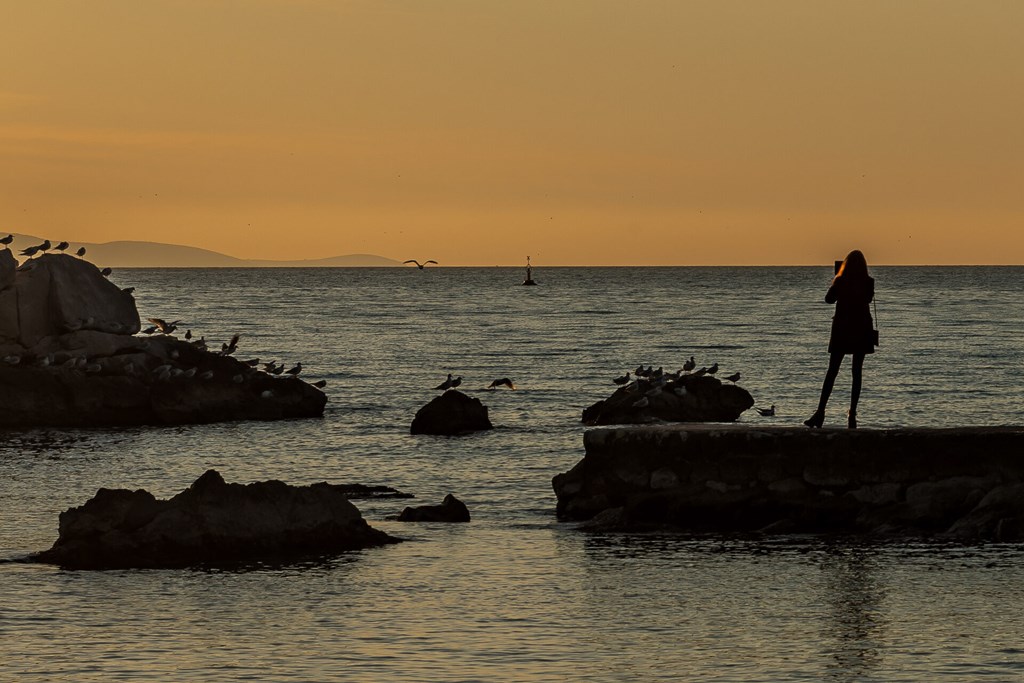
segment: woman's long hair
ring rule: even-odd
[[[866,260],[862,252],[858,250],[855,250],[850,252],[842,264],[836,277],[844,277],[853,280],[865,281],[869,279],[869,275]]]

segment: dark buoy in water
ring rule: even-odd
[[[537,283],[532,279],[532,269],[530,261],[530,257],[528,255],[527,259],[526,278],[522,284],[524,286],[536,286]]]

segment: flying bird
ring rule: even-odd
[[[492,389],[496,388],[499,386],[506,386],[514,391],[516,387],[512,381],[512,380],[506,377],[506,378],[497,379],[493,380],[487,388]]]
[[[775,416],[776,412],[776,407],[773,403],[770,408],[756,408],[757,412],[762,416],[766,416],[767,417],[771,416]]]
[[[177,329],[177,324],[182,321],[178,320],[169,323],[159,318],[148,318],[147,321],[151,323],[163,334],[169,334]]]
[[[411,259],[403,262],[403,264],[414,263],[421,271],[428,264],[437,264],[436,260],[428,260],[421,264],[416,260]]]

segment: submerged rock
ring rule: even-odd
[[[398,517],[396,521],[409,522],[444,522],[461,523],[470,521],[470,514],[466,505],[451,494],[447,494],[440,505],[428,505],[404,508]]]
[[[63,254],[46,254],[27,262],[15,271],[9,250],[0,251],[0,286],[0,320],[0,421],[0,427],[81,426],[193,423],[248,419],[272,419],[321,416],[327,399],[322,391],[291,375],[271,376],[224,354],[209,352],[203,346],[163,334],[147,338],[132,336],[140,330],[139,315],[132,295],[108,281],[92,263]]]
[[[168,500],[159,500],[145,490],[134,491],[102,489],[83,506],[69,509],[60,515],[59,537],[51,549],[32,556],[30,560],[76,569],[175,567],[211,563],[224,563],[262,559],[285,559],[321,555],[397,542],[394,538],[369,526],[342,487],[321,483],[305,486],[291,486],[279,481],[265,481],[246,485],[226,483],[218,472],[209,469],[187,489]]]
[[[448,390],[425,405],[417,412],[411,426],[411,434],[456,435],[476,431],[494,429],[488,417],[488,409],[477,399],[466,395],[456,390]]]
[[[617,389],[609,398],[599,401],[583,411],[582,420],[587,425],[637,424],[659,422],[733,422],[754,404],[753,397],[744,389],[734,384],[724,384],[713,376],[684,375],[659,386],[644,378]]]

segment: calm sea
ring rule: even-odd
[[[83,503],[100,487],[146,488],[160,497],[174,495],[210,467],[238,483],[275,478],[300,485],[319,481],[391,485],[433,504],[452,491],[474,514],[469,525],[410,525],[381,521],[407,501],[358,502],[369,522],[410,542],[310,563],[225,570],[74,572],[17,563],[0,563],[0,680],[127,681],[263,680],[284,681],[841,681],[1024,680],[1024,546],[865,545],[819,538],[759,540],[668,535],[587,535],[555,520],[550,479],[582,458],[581,409],[612,391],[612,378],[642,363],[676,370],[689,357],[738,373],[760,406],[777,405],[775,419],[745,413],[743,421],[798,424],[813,411],[825,366],[831,308],[822,302],[832,267],[818,268],[537,268],[538,288],[521,287],[521,269],[121,270],[111,276],[121,286],[134,286],[142,315],[175,319],[216,344],[241,332],[240,357],[303,363],[305,377],[327,379],[330,402],[323,420],[115,430],[53,430],[0,434],[0,560],[51,546],[61,510]],[[1021,268],[875,268],[881,347],[867,360],[860,420],[863,427],[1023,424]],[[464,378],[463,388],[484,400],[497,430],[460,439],[408,435],[411,418],[449,371]],[[844,425],[850,374],[843,368],[827,421]],[[492,378],[513,378],[517,391],[482,391]]]

